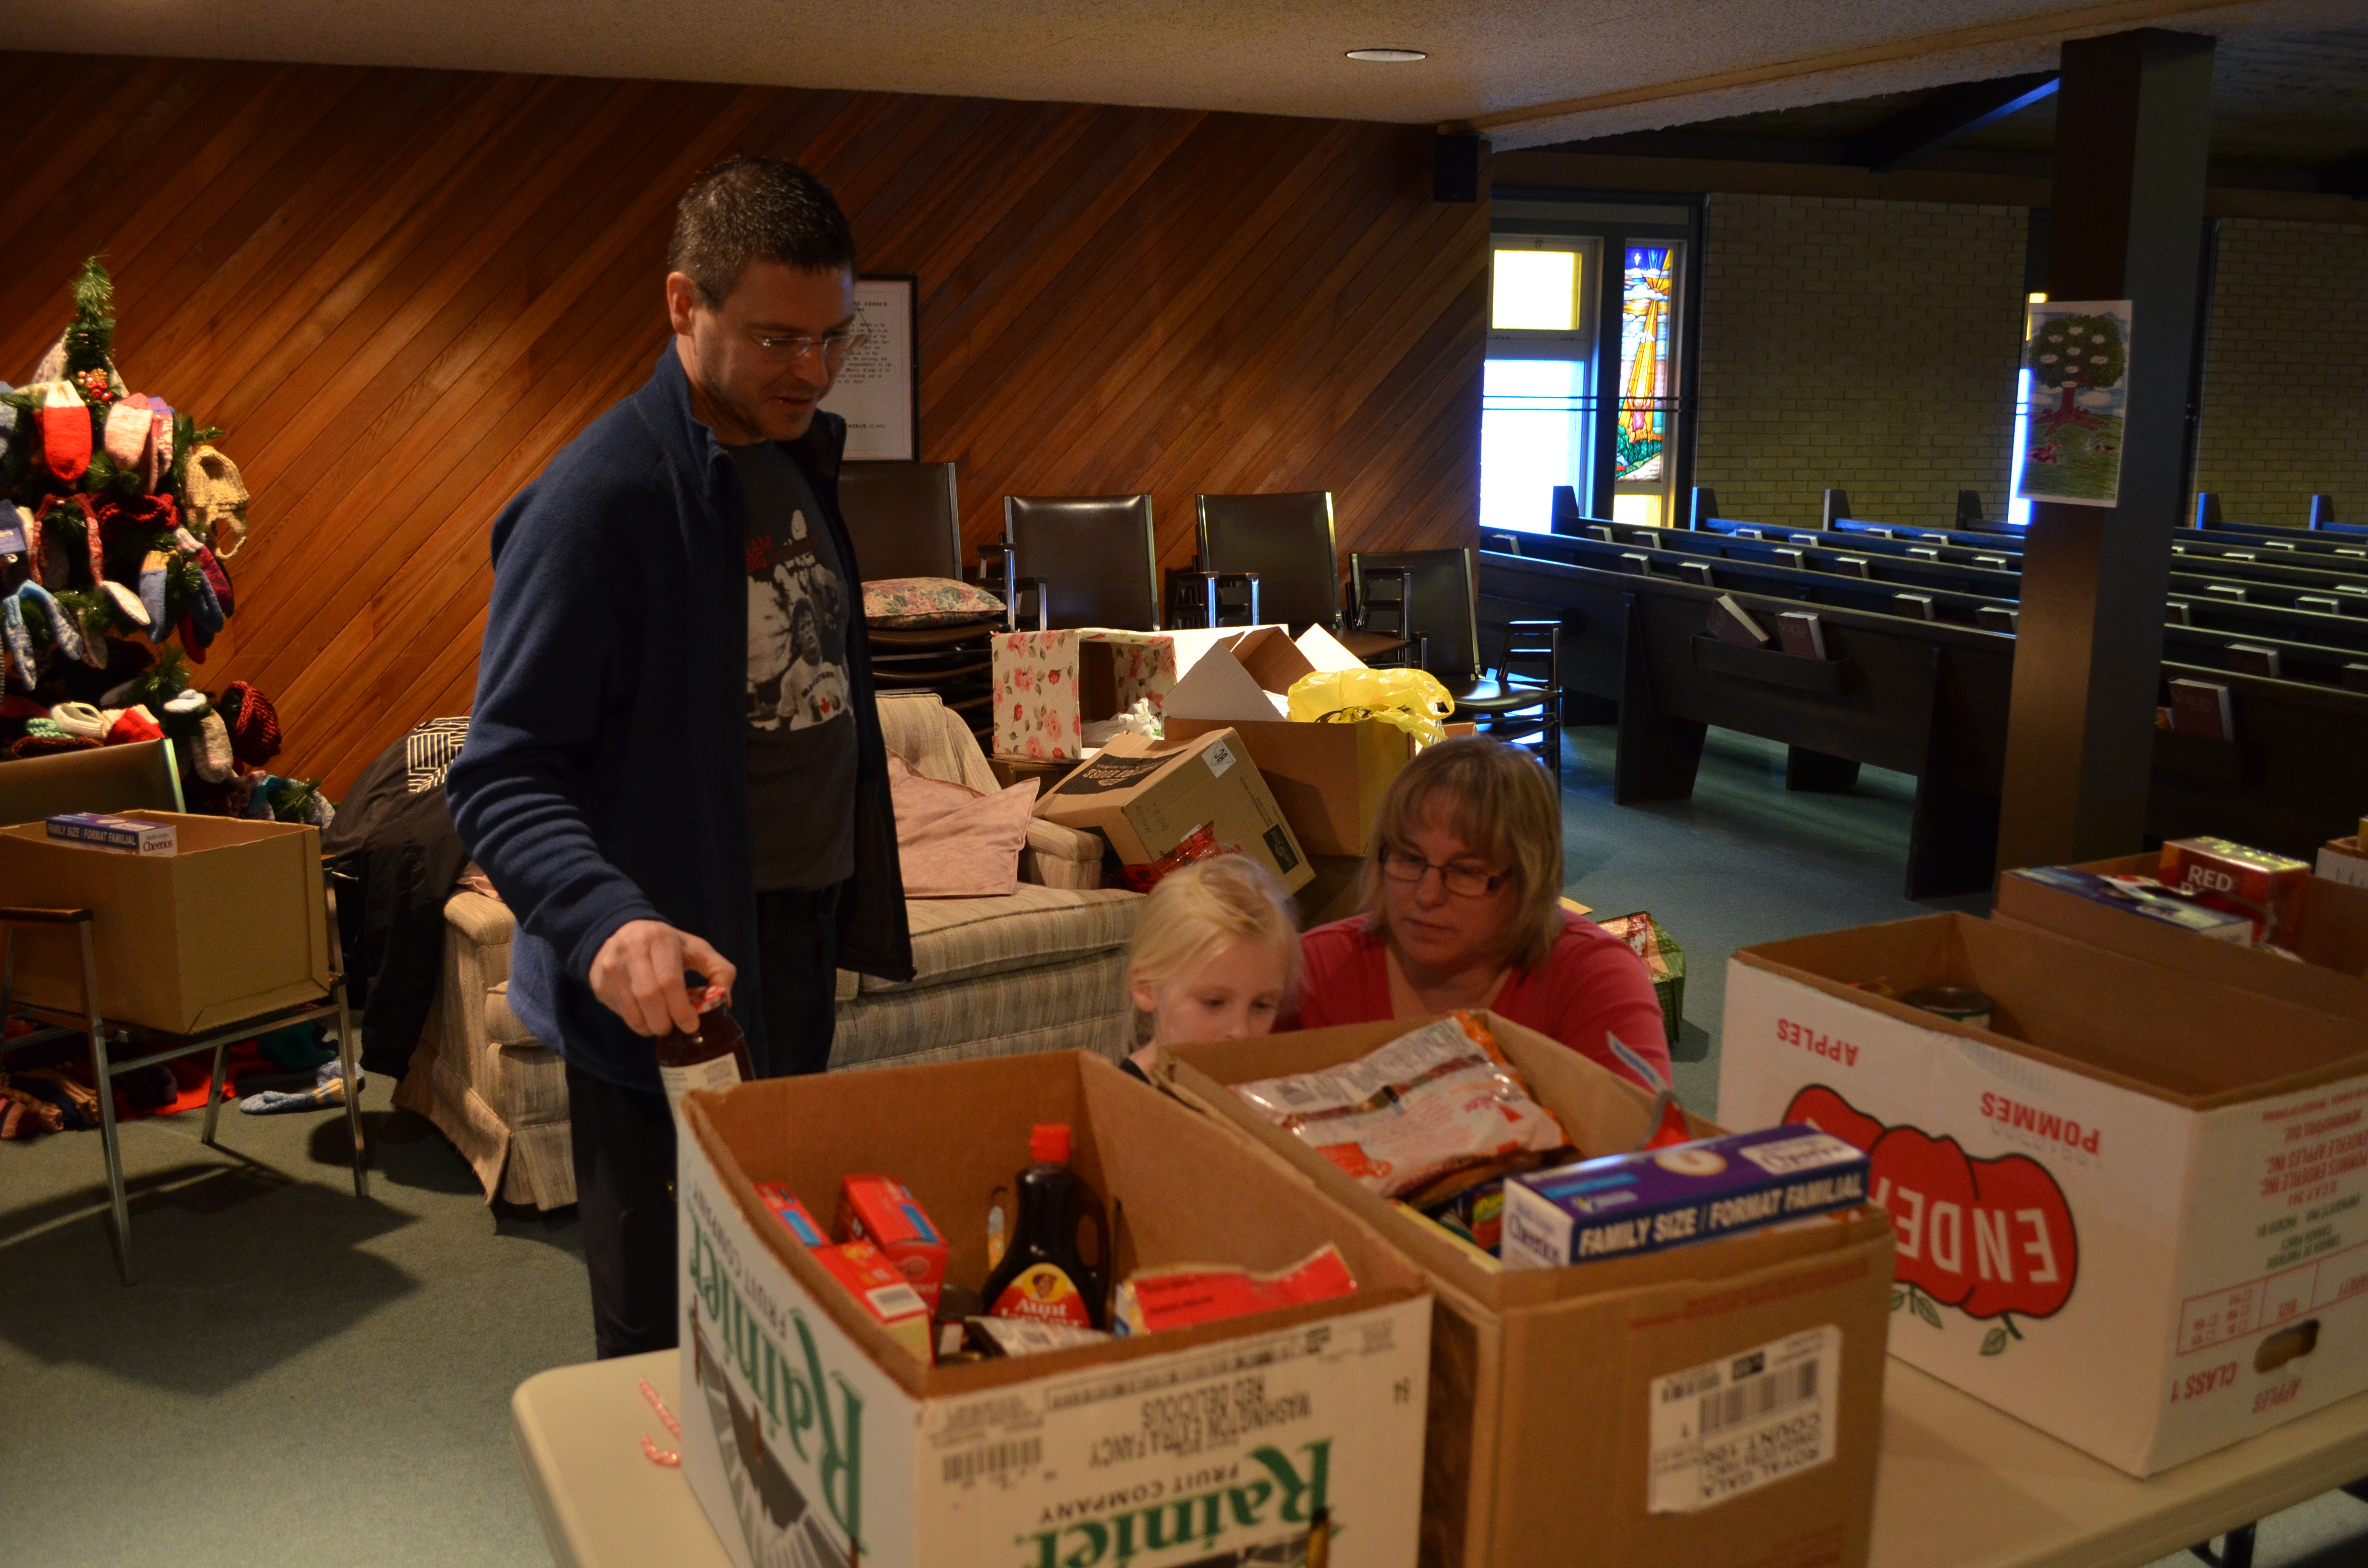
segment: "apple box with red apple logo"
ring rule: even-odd
[[[1950,914],[1739,949],[1728,968],[1718,1114],[1725,1126],[1808,1123],[1868,1152],[1871,1200],[1890,1214],[1897,1238],[1890,1352],[2128,1472],[2146,1476],[2368,1387],[2368,1025],[2157,967],[2028,926]],[[1884,994],[1934,983],[1982,989],[1998,1002],[1994,1029],[1958,1023]]]

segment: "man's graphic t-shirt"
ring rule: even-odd
[[[745,538],[748,591],[746,701],[751,835],[756,886],[759,892],[826,887],[852,876],[853,801],[857,746],[854,722],[846,711],[850,693],[845,635],[857,599],[811,490],[795,460],[774,442],[730,448],[747,501]]]

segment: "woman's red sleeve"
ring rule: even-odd
[[[1644,961],[1623,942],[1610,934],[1574,923],[1523,988],[1527,994],[1504,1008],[1507,1017],[1555,1038],[1606,1068],[1634,1081],[1636,1075],[1611,1052],[1607,1037],[1613,1037],[1672,1084],[1672,1069],[1660,1005]]]

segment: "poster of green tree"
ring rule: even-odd
[[[2101,506],[2116,506],[2122,460],[2131,330],[2130,301],[2035,301],[2028,306],[2025,367],[2029,370],[2027,418],[2018,494],[2023,499]]]

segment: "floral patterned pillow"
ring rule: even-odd
[[[928,577],[905,577],[867,581],[862,585],[865,619],[870,626],[888,628],[917,628],[982,624],[1003,617],[1004,601],[984,589],[960,580]]]

